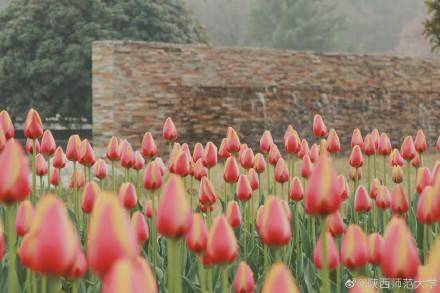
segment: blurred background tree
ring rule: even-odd
[[[426,21],[425,24],[425,33],[428,39],[432,44],[434,49],[437,49],[440,45],[440,0],[426,0],[426,4],[428,9],[429,17]]]
[[[180,43],[202,42],[206,40],[203,29],[192,17],[181,1],[171,0],[127,0],[123,1],[111,0],[13,0],[0,14],[0,109],[5,108],[11,112],[13,117],[22,117],[30,106],[36,107],[43,116],[50,117],[58,114],[62,116],[91,118],[91,41],[104,39],[156,41]]]

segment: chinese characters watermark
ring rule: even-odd
[[[365,278],[359,279],[353,278],[355,279],[350,279],[345,282],[346,288],[352,288],[356,286],[359,288],[385,289],[393,289],[397,288],[410,289],[431,289],[437,284],[437,280],[425,280],[403,279],[393,279],[381,278],[377,279],[373,278]]]

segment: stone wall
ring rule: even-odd
[[[243,142],[256,146],[264,129],[270,129],[279,143],[287,124],[292,124],[302,136],[310,137],[312,119],[315,113],[321,113],[328,127],[335,128],[347,149],[353,128],[359,127],[364,133],[375,127],[390,134],[394,144],[400,144],[404,135],[415,135],[418,128],[423,128],[432,146],[440,132],[440,61],[383,56],[321,54],[270,49],[230,48],[212,48],[207,46],[115,41],[101,41],[93,43],[93,133],[95,146],[99,149],[105,147],[111,135],[116,135],[130,140],[135,146],[139,146],[144,131],[151,131],[159,144],[164,145],[161,137],[162,125],[167,116],[172,117],[178,129],[180,142],[206,142],[211,140],[218,144],[225,134],[227,126],[232,126],[238,131]]]

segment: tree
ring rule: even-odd
[[[440,47],[440,0],[427,0],[426,3],[428,9],[429,15],[425,23],[425,34],[426,36],[433,46],[433,50]]]
[[[338,28],[341,24],[341,18],[337,15],[335,3],[330,0],[279,0],[275,1],[261,0],[256,0],[253,9],[251,17],[251,37],[256,45],[288,49],[323,51],[337,49],[337,34]]]
[[[14,0],[0,15],[0,108],[6,108],[17,117],[23,116],[30,106],[37,107],[43,116],[48,117],[58,114],[67,117],[82,117],[91,118],[91,44],[93,40],[112,39],[124,39],[184,43],[201,42],[205,40],[204,33],[198,23],[193,20],[180,0]]]

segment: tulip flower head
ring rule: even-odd
[[[383,240],[383,238],[380,234],[376,233],[375,233],[368,235],[368,260],[370,264],[379,265],[380,265],[381,259],[381,252]]]
[[[260,151],[265,154],[269,153],[270,149],[274,142],[271,134],[269,130],[265,130],[260,140]]]
[[[41,144],[41,153],[46,156],[52,156],[55,152],[56,148],[56,144],[52,134],[50,130],[45,130],[42,137]]]
[[[271,165],[275,166],[278,161],[281,157],[279,150],[276,144],[272,144],[272,147],[271,145],[268,157],[268,160]]]
[[[432,178],[430,170],[426,167],[422,167],[418,169],[416,180],[416,189],[418,193],[421,193],[426,186],[431,185],[432,181]]]
[[[72,173],[69,179],[69,188],[72,188],[73,190],[75,183],[75,176],[76,178],[76,186],[77,188],[81,188],[84,187],[85,183],[85,176],[83,171],[81,170],[76,170],[76,172],[72,172]]]
[[[219,157],[223,159],[226,159],[231,156],[231,154],[227,149],[227,139],[225,138],[223,138],[219,147],[218,154]],[[202,148],[202,152],[203,152],[203,148],[201,144],[199,144]],[[195,158],[194,154],[193,156],[193,159]],[[194,153],[196,150],[197,149],[194,149]],[[196,160],[194,160],[194,161],[198,161]]]
[[[354,168],[358,168],[362,166],[363,164],[363,158],[361,149],[359,145],[355,145],[352,150],[349,161],[350,165]]]
[[[24,125],[24,133],[27,138],[35,139],[40,138],[42,137],[43,133],[43,127],[41,119],[39,113],[34,109],[32,108],[28,111]]]
[[[402,182],[403,182],[403,173],[402,169],[398,164],[397,166],[393,166],[392,171],[392,179],[394,183],[398,184]]]
[[[284,207],[280,199],[273,196],[269,196],[266,201],[261,220],[260,235],[262,242],[267,245],[274,246],[280,246],[288,244],[290,241],[292,236],[290,223]]]
[[[372,206],[372,202],[365,187],[361,184],[356,191],[355,198],[355,208],[356,212],[368,212],[371,210]]]
[[[236,228],[240,227],[241,223],[241,215],[240,208],[237,202],[235,201],[229,201],[227,205],[226,212],[226,216],[228,221],[232,228]]]
[[[427,144],[425,135],[422,129],[418,130],[415,140],[415,148],[418,153],[424,153],[427,149]]]
[[[273,264],[267,273],[264,282],[263,287],[261,293],[269,293],[273,292],[282,293],[298,293],[300,292],[297,286],[289,268],[284,264],[280,262]]]
[[[64,153],[62,148],[59,145],[55,151],[53,159],[53,167],[57,169],[63,169],[66,165],[66,157]]]
[[[60,171],[58,170],[53,170],[55,171],[51,173],[50,178],[50,184],[54,186],[58,186],[60,183]]]
[[[98,159],[95,165],[94,173],[95,177],[101,180],[105,179],[107,176],[107,167],[105,161],[102,159]]]
[[[245,175],[240,175],[237,185],[237,198],[241,201],[247,201],[251,199],[252,193],[253,191],[251,187],[247,176]]]
[[[382,133],[379,139],[378,148],[378,153],[383,156],[388,156],[391,152],[392,148],[390,140],[386,133]]]
[[[237,240],[233,231],[225,216],[221,215],[216,217],[209,233],[207,247],[206,252],[206,256],[209,260],[211,264],[225,264],[234,262],[236,260],[238,253],[238,247]]]
[[[14,125],[13,124],[8,112],[6,110],[2,110],[0,113],[0,128],[2,129],[5,136],[6,140],[8,140],[14,137],[15,133]]]
[[[155,190],[159,189],[162,185],[162,174],[155,160],[151,162],[149,162],[145,170],[143,184],[144,182],[144,188],[148,190]]]
[[[237,133],[232,127],[228,127],[227,131],[226,142],[226,148],[227,152],[231,153],[235,153],[239,151],[240,149],[240,141]]]
[[[259,153],[258,152],[255,156],[254,164],[254,168],[257,173],[259,173],[259,174],[264,172],[266,168],[266,163],[263,154]]]
[[[376,206],[379,208],[384,210],[389,208],[391,204],[391,196],[389,191],[387,187],[385,186],[380,186],[378,194],[375,201],[376,201]]]
[[[253,167],[255,162],[253,150],[251,148],[247,148],[243,153],[241,161],[241,164],[243,168],[248,170],[249,169]]]
[[[337,212],[331,214],[327,216],[326,220],[328,227],[329,231],[333,237],[336,237],[340,235],[344,234],[345,230],[346,230],[346,226],[339,211],[335,211]]]
[[[317,144],[313,144],[311,148],[310,149],[308,154],[312,163],[315,163],[319,156],[319,146]]]
[[[225,182],[230,183],[236,183],[239,179],[240,173],[238,164],[234,157],[229,157],[226,161],[224,169],[224,178]]]
[[[302,160],[301,167],[301,176],[304,178],[309,178],[312,173],[313,169],[313,164],[310,159],[310,158],[307,153],[303,158]]]
[[[93,149],[90,143],[87,139],[85,139],[81,142],[80,147],[80,157],[79,162],[83,165],[89,167],[93,166],[94,165],[96,161],[96,157]]]
[[[113,136],[109,141],[106,154],[107,158],[111,161],[118,161],[120,158],[120,152],[119,141],[117,137]]]
[[[351,140],[351,147],[354,148],[355,146],[359,146],[359,147],[363,146],[363,140],[361,132],[359,128],[355,128],[357,129],[354,129]]]
[[[298,152],[300,149],[300,144],[301,142],[299,137],[296,131],[292,130],[293,132],[284,137],[285,147],[285,149],[287,153],[294,154],[298,153]]]
[[[80,160],[80,147],[81,141],[79,136],[77,135],[73,135],[69,137],[69,138],[66,149],[66,157],[69,161],[76,162]]]
[[[353,181],[355,181],[357,179],[359,181],[361,180],[363,175],[362,170],[362,168],[360,168],[350,167],[349,178]]]
[[[134,156],[133,167],[134,170],[139,171],[143,169],[145,165],[145,160],[142,155],[139,151],[136,151]]]
[[[46,175],[48,171],[48,166],[47,162],[44,157],[40,152],[36,157],[36,174],[41,177]]]
[[[217,147],[212,142],[208,142],[205,147],[204,153],[203,156],[203,165],[209,169],[216,166],[217,164]]]
[[[246,262],[242,261],[241,261],[237,269],[237,270],[233,285],[236,293],[253,293],[255,290],[255,285],[254,274],[252,270]]]
[[[18,207],[17,211],[16,220],[16,232],[18,236],[24,236],[29,230],[33,222],[35,214],[35,210],[32,204],[29,200],[24,200],[26,201],[22,201]]]
[[[121,185],[118,195],[121,203],[127,210],[132,209],[136,207],[137,203],[137,197],[136,190],[135,186],[131,183],[130,182],[126,182]]]
[[[314,116],[313,123],[313,133],[315,137],[320,137],[318,138],[325,137],[327,134],[327,129],[321,116],[322,115],[317,114]]]
[[[368,246],[367,237],[360,227],[357,225],[351,224],[348,228],[342,239],[341,248],[341,259],[345,266],[350,269],[354,268],[358,268],[368,264]]]
[[[327,151],[330,153],[339,153],[341,150],[341,146],[339,138],[335,130],[333,129],[331,129],[327,140],[328,144],[327,145]]]
[[[394,214],[403,214],[407,212],[409,208],[409,203],[405,190],[402,185],[398,184],[400,185],[395,185],[392,191],[391,200],[391,208]]]
[[[364,140],[362,148],[365,155],[369,156],[374,155],[376,151],[376,147],[371,134],[367,134],[364,139]]]
[[[411,136],[407,136],[404,140],[401,147],[401,151],[400,151],[403,158],[408,161],[412,160],[415,156],[416,155],[416,151],[413,139]]]
[[[163,126],[163,138],[166,142],[170,143],[174,142],[177,138],[177,130],[174,124],[174,123],[170,117],[168,117],[165,122]]]
[[[97,183],[93,181],[87,183],[84,187],[81,204],[81,208],[84,213],[91,213],[94,207],[96,201],[101,191]]]
[[[140,211],[136,211],[133,215],[131,220],[131,224],[136,235],[137,239],[139,243],[144,243],[148,241],[149,239],[149,228],[146,220],[144,216]]]
[[[344,175],[338,175],[337,178],[338,181],[341,199],[344,201],[348,199],[350,194],[350,191],[348,183]]]
[[[143,137],[141,145],[141,152],[144,157],[149,158],[153,158],[157,156],[158,152],[158,150],[155,142],[151,133],[152,132],[146,132]]]
[[[204,177],[207,177],[208,175],[208,170],[203,164],[202,159],[198,159],[194,166],[193,174],[195,179],[199,181]]]
[[[314,250],[313,258],[314,264],[317,269],[322,269],[324,265],[324,256],[323,237],[327,236],[327,245],[328,269],[333,270],[339,266],[340,259],[338,249],[333,237],[329,232],[326,232],[321,234],[318,240]]]
[[[260,186],[258,173],[256,172],[254,168],[250,168],[247,175],[250,185],[253,191],[254,191],[260,188],[258,187]]]
[[[173,173],[181,176],[184,177],[188,176],[190,173],[190,162],[191,158],[184,152],[186,151],[180,150],[174,159],[172,171]]]
[[[186,243],[189,250],[197,254],[199,254],[205,251],[207,246],[208,236],[208,230],[201,214],[197,213],[193,215],[191,226],[188,232],[185,237],[186,237]]]
[[[33,150],[34,142],[35,140],[36,148],[36,153],[39,153],[41,149],[41,147],[38,139],[33,140],[28,138],[26,141],[25,149],[26,153],[31,154],[33,154]],[[0,129],[0,152],[4,147],[7,141],[1,128]]]
[[[377,178],[375,178],[371,183],[369,195],[373,200],[374,198],[375,200],[379,193],[379,191],[381,184],[380,180]]]
[[[394,149],[391,154],[390,161],[391,159],[391,165],[394,166],[403,166],[404,162],[404,160],[400,153],[398,149]]]
[[[440,215],[436,211],[435,202],[437,196],[437,202],[439,198],[439,194],[435,195],[433,186],[426,186],[423,190],[419,198],[417,206],[417,218],[420,223],[427,224],[432,224],[440,219]]]
[[[87,271],[88,267],[86,258],[79,246],[77,249],[75,260],[69,271],[67,274],[67,278],[72,279],[77,279],[85,275]]]
[[[309,147],[307,141],[304,139],[302,139],[300,149],[297,154],[299,158],[303,159],[304,156],[309,153]]]
[[[298,177],[294,177],[291,182],[290,187],[289,194],[289,198],[294,201],[300,201],[303,199],[304,195],[304,193],[302,185],[300,180]]]
[[[127,140],[123,140],[120,145],[120,152],[119,150],[120,156],[120,163],[122,168],[128,169],[132,167],[134,162],[134,153],[133,149],[131,145]]]
[[[289,171],[286,163],[283,158],[280,158],[277,163],[275,169],[275,181],[282,184],[288,181],[290,176],[289,175]]]

